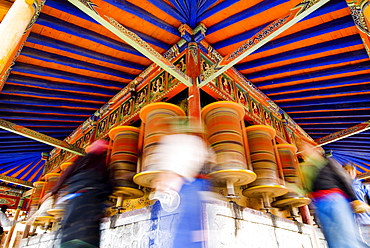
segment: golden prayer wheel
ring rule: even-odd
[[[40,199],[41,201],[44,185],[47,183],[43,181],[38,181],[33,183],[34,187],[35,187],[34,190],[32,197],[29,214],[29,218],[30,217],[38,210]]]
[[[64,172],[67,168],[71,166],[74,162],[67,162],[63,163],[60,165],[60,169]]]
[[[144,137],[142,159],[142,167],[139,173],[134,176],[134,182],[141,186],[148,187],[153,187],[154,180],[157,178],[158,174],[163,172],[155,168],[157,165],[153,162],[152,156],[154,150],[158,144],[159,140],[165,135],[169,133],[169,126],[165,119],[177,117],[181,116],[185,116],[185,112],[179,107],[173,104],[167,103],[159,102],[150,104],[141,109],[140,113],[140,117],[144,124]]]
[[[138,145],[139,135],[140,129],[135,127],[127,126],[119,126],[111,129],[109,133],[109,137],[113,140],[112,149],[110,160],[110,169],[112,172],[115,183],[114,192],[113,194],[117,196],[117,202],[116,206],[121,208],[123,198],[127,198],[130,199],[142,197],[144,194],[142,190],[140,190],[138,185],[134,183],[133,178],[137,171],[137,165],[139,153],[138,149]]]
[[[297,149],[294,145],[288,144],[278,144],[277,147],[278,152],[282,166],[283,173],[285,182],[299,186],[302,186],[300,181],[298,164],[296,156]],[[307,205],[312,201],[310,199],[299,194],[291,190],[287,194],[277,197],[273,203],[272,201],[272,206],[283,209],[289,209],[292,215],[293,213],[291,209]]]
[[[44,195],[50,192],[51,190],[56,184],[57,183],[60,176],[60,174],[58,173],[48,173],[46,174],[45,175],[45,180],[46,182],[44,186]],[[46,222],[55,217],[48,212],[47,211],[49,210],[45,210],[37,216],[36,215],[36,220],[42,222]]]
[[[45,174],[45,181],[46,181],[44,193],[45,194],[49,193],[54,186],[55,186],[59,179],[60,175],[60,173],[49,173]]]
[[[65,187],[61,189],[60,189],[56,198],[56,202],[54,204],[53,208],[48,210],[47,211],[48,214],[52,215],[57,219],[61,219],[64,214],[67,203],[67,201],[66,201],[62,203],[58,204],[58,200],[59,200],[69,192],[66,191],[66,187]],[[60,169],[62,170],[62,173],[66,171],[66,169],[70,167],[75,162],[65,162],[60,165]]]
[[[278,170],[277,161],[275,150],[275,143],[274,139],[276,134],[275,130],[271,127],[263,125],[253,125],[245,129],[247,136],[253,169],[257,175],[257,179],[253,183],[249,184],[247,189],[243,190],[242,194],[247,197],[258,198],[263,198],[265,209],[271,208],[270,203],[270,198],[280,196],[286,194],[289,190],[278,182],[280,181]]]
[[[202,108],[202,118],[207,129],[208,136],[208,140],[216,155],[216,164],[208,175],[212,177],[214,182],[218,186],[226,186],[228,190],[228,195],[231,197],[235,195],[234,190],[234,186],[243,185],[253,182],[256,178],[256,174],[247,168],[246,161],[246,156],[244,147],[242,122],[245,114],[243,107],[237,103],[225,101],[221,101],[219,102],[212,103]]]

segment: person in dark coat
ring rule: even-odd
[[[67,185],[68,194],[65,198],[68,202],[65,214],[61,224],[62,235],[61,242],[61,248],[85,247],[88,248],[99,247],[100,241],[100,220],[103,216],[103,204],[108,198],[112,191],[112,187],[110,183],[108,168],[106,161],[108,142],[100,140],[93,143],[89,148],[86,155],[76,160],[63,174],[56,185],[51,191],[52,196],[57,194],[60,189]]]

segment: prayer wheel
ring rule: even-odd
[[[45,181],[46,181],[44,193],[45,194],[49,193],[54,186],[55,186],[59,179],[60,175],[60,173],[49,173],[45,174]]]
[[[216,186],[226,186],[230,197],[234,195],[234,186],[243,185],[253,182],[256,178],[256,175],[253,171],[249,170],[246,164],[246,156],[244,146],[242,122],[244,117],[244,108],[237,103],[225,101],[218,102],[212,103],[202,108],[202,118],[207,129],[208,136],[208,140],[216,155],[216,164],[208,175],[212,177]]]
[[[137,171],[138,155],[139,157],[138,145],[139,135],[140,129],[135,127],[127,126],[120,126],[114,128],[109,132],[109,136],[113,141],[112,146],[112,150],[110,160],[110,169],[113,174],[113,176],[115,183],[114,192],[113,194],[117,196],[117,202],[116,206],[121,208],[123,198],[131,199],[136,198],[142,197],[144,194],[142,190],[140,190],[138,185],[134,183],[133,178]]]
[[[277,147],[278,153],[282,166],[283,171],[284,179],[286,183],[293,184],[298,186],[302,186],[300,181],[298,164],[296,156],[297,149],[294,145],[288,144],[278,144]],[[273,203],[272,201],[272,206],[283,209],[288,209],[292,212],[292,208],[295,208],[307,205],[312,201],[308,198],[303,196],[297,193],[290,189],[287,194],[277,197]]]
[[[253,169],[257,175],[257,179],[246,188],[242,193],[245,197],[259,198],[263,198],[265,208],[267,209],[271,208],[270,201],[271,197],[276,197],[287,193],[289,190],[278,182],[280,181],[275,150],[275,143],[274,139],[276,134],[275,130],[271,127],[263,125],[253,125],[245,129],[247,136]]]
[[[179,107],[175,105],[168,103],[159,102],[150,104],[141,109],[140,113],[140,117],[144,125],[144,136],[142,158],[142,166],[140,172],[134,176],[134,182],[141,186],[148,187],[153,187],[154,179],[163,171],[156,169],[157,165],[153,159],[152,160],[153,153],[161,137],[169,133],[169,126],[165,119],[172,118],[181,116],[185,116],[185,112]]]
[[[59,203],[59,200],[67,194],[66,188],[63,188],[59,190],[58,195],[56,198],[56,200],[52,209],[47,210],[47,213],[54,216],[57,219],[61,219],[64,214],[66,206],[67,206],[67,201],[65,201],[61,203]],[[72,163],[74,162],[65,162],[60,165],[61,173],[63,174],[67,168],[74,164]]]
[[[46,183],[44,185],[44,195],[50,192],[51,190],[56,184],[57,183],[60,176],[60,174],[58,173],[48,173],[46,174],[45,175],[45,181]],[[36,215],[36,220],[43,222],[46,222],[54,218],[51,214],[47,212],[50,209],[45,209],[45,211],[44,211],[37,216]]]
[[[63,172],[74,163],[72,162],[65,162],[66,163],[62,163],[60,166],[60,168],[62,171]]]
[[[30,217],[38,210],[40,199],[41,201],[44,185],[47,183],[42,181],[36,181],[38,182],[34,182],[34,191],[32,197],[30,209],[29,213],[29,217]]]

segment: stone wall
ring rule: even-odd
[[[206,237],[209,248],[236,248],[241,247],[258,248],[326,248],[327,246],[322,234],[319,229],[267,213],[247,208],[242,208],[238,205],[217,200],[204,204],[205,225],[207,228]],[[172,234],[176,227],[177,218],[179,213],[166,213],[160,209],[158,203],[152,206],[127,212],[108,218],[103,219],[101,238],[101,248],[167,248],[172,247]],[[32,248],[49,248],[58,247],[58,239],[54,233],[47,233],[22,240],[21,247]]]

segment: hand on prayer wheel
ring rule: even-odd
[[[142,158],[142,171],[134,176],[134,182],[145,187],[153,187],[153,184],[159,173],[164,172],[158,168],[158,166],[152,158],[154,154],[153,152],[158,144],[160,139],[165,135],[169,133],[169,126],[164,119],[182,116],[185,116],[185,112],[179,107],[175,105],[168,103],[159,102],[150,104],[141,109],[140,113],[140,117],[144,124],[144,140]]]
[[[263,198],[265,208],[267,209],[271,208],[270,202],[270,198],[280,196],[288,192],[287,188],[279,183],[280,179],[279,178],[274,145],[275,145],[274,138],[276,134],[275,130],[271,127],[263,125],[253,125],[245,129],[247,136],[253,169],[257,175],[257,179],[253,183],[249,184],[247,189],[243,190],[242,194],[247,197]]]
[[[143,191],[139,189],[139,187],[135,182],[134,184],[133,178],[137,171],[137,165],[139,153],[138,148],[138,142],[140,129],[135,127],[127,126],[120,126],[112,129],[109,133],[109,137],[113,140],[111,156],[110,161],[110,170],[113,175],[115,185],[113,194],[117,196],[117,200],[116,207],[122,207],[122,202],[124,198],[129,199],[138,198],[144,195]]]
[[[209,174],[213,179],[216,185],[226,186],[228,190],[228,195],[231,197],[235,195],[234,190],[234,186],[243,185],[250,183],[256,179],[256,175],[254,172],[247,169],[241,121],[243,121],[245,112],[243,107],[237,103],[225,101],[221,101],[219,102],[212,103],[202,108],[202,118],[206,126],[208,135],[208,140],[216,155],[216,165]]]
[[[285,182],[289,185],[293,185],[300,188],[301,184],[299,174],[299,170],[296,155],[297,149],[294,145],[288,144],[278,144],[277,148],[282,166],[284,178]],[[284,209],[288,209],[294,218],[293,208],[295,208],[307,205],[312,201],[310,199],[294,191],[292,187],[288,187],[290,192],[282,196],[277,197],[271,205],[278,208]]]

